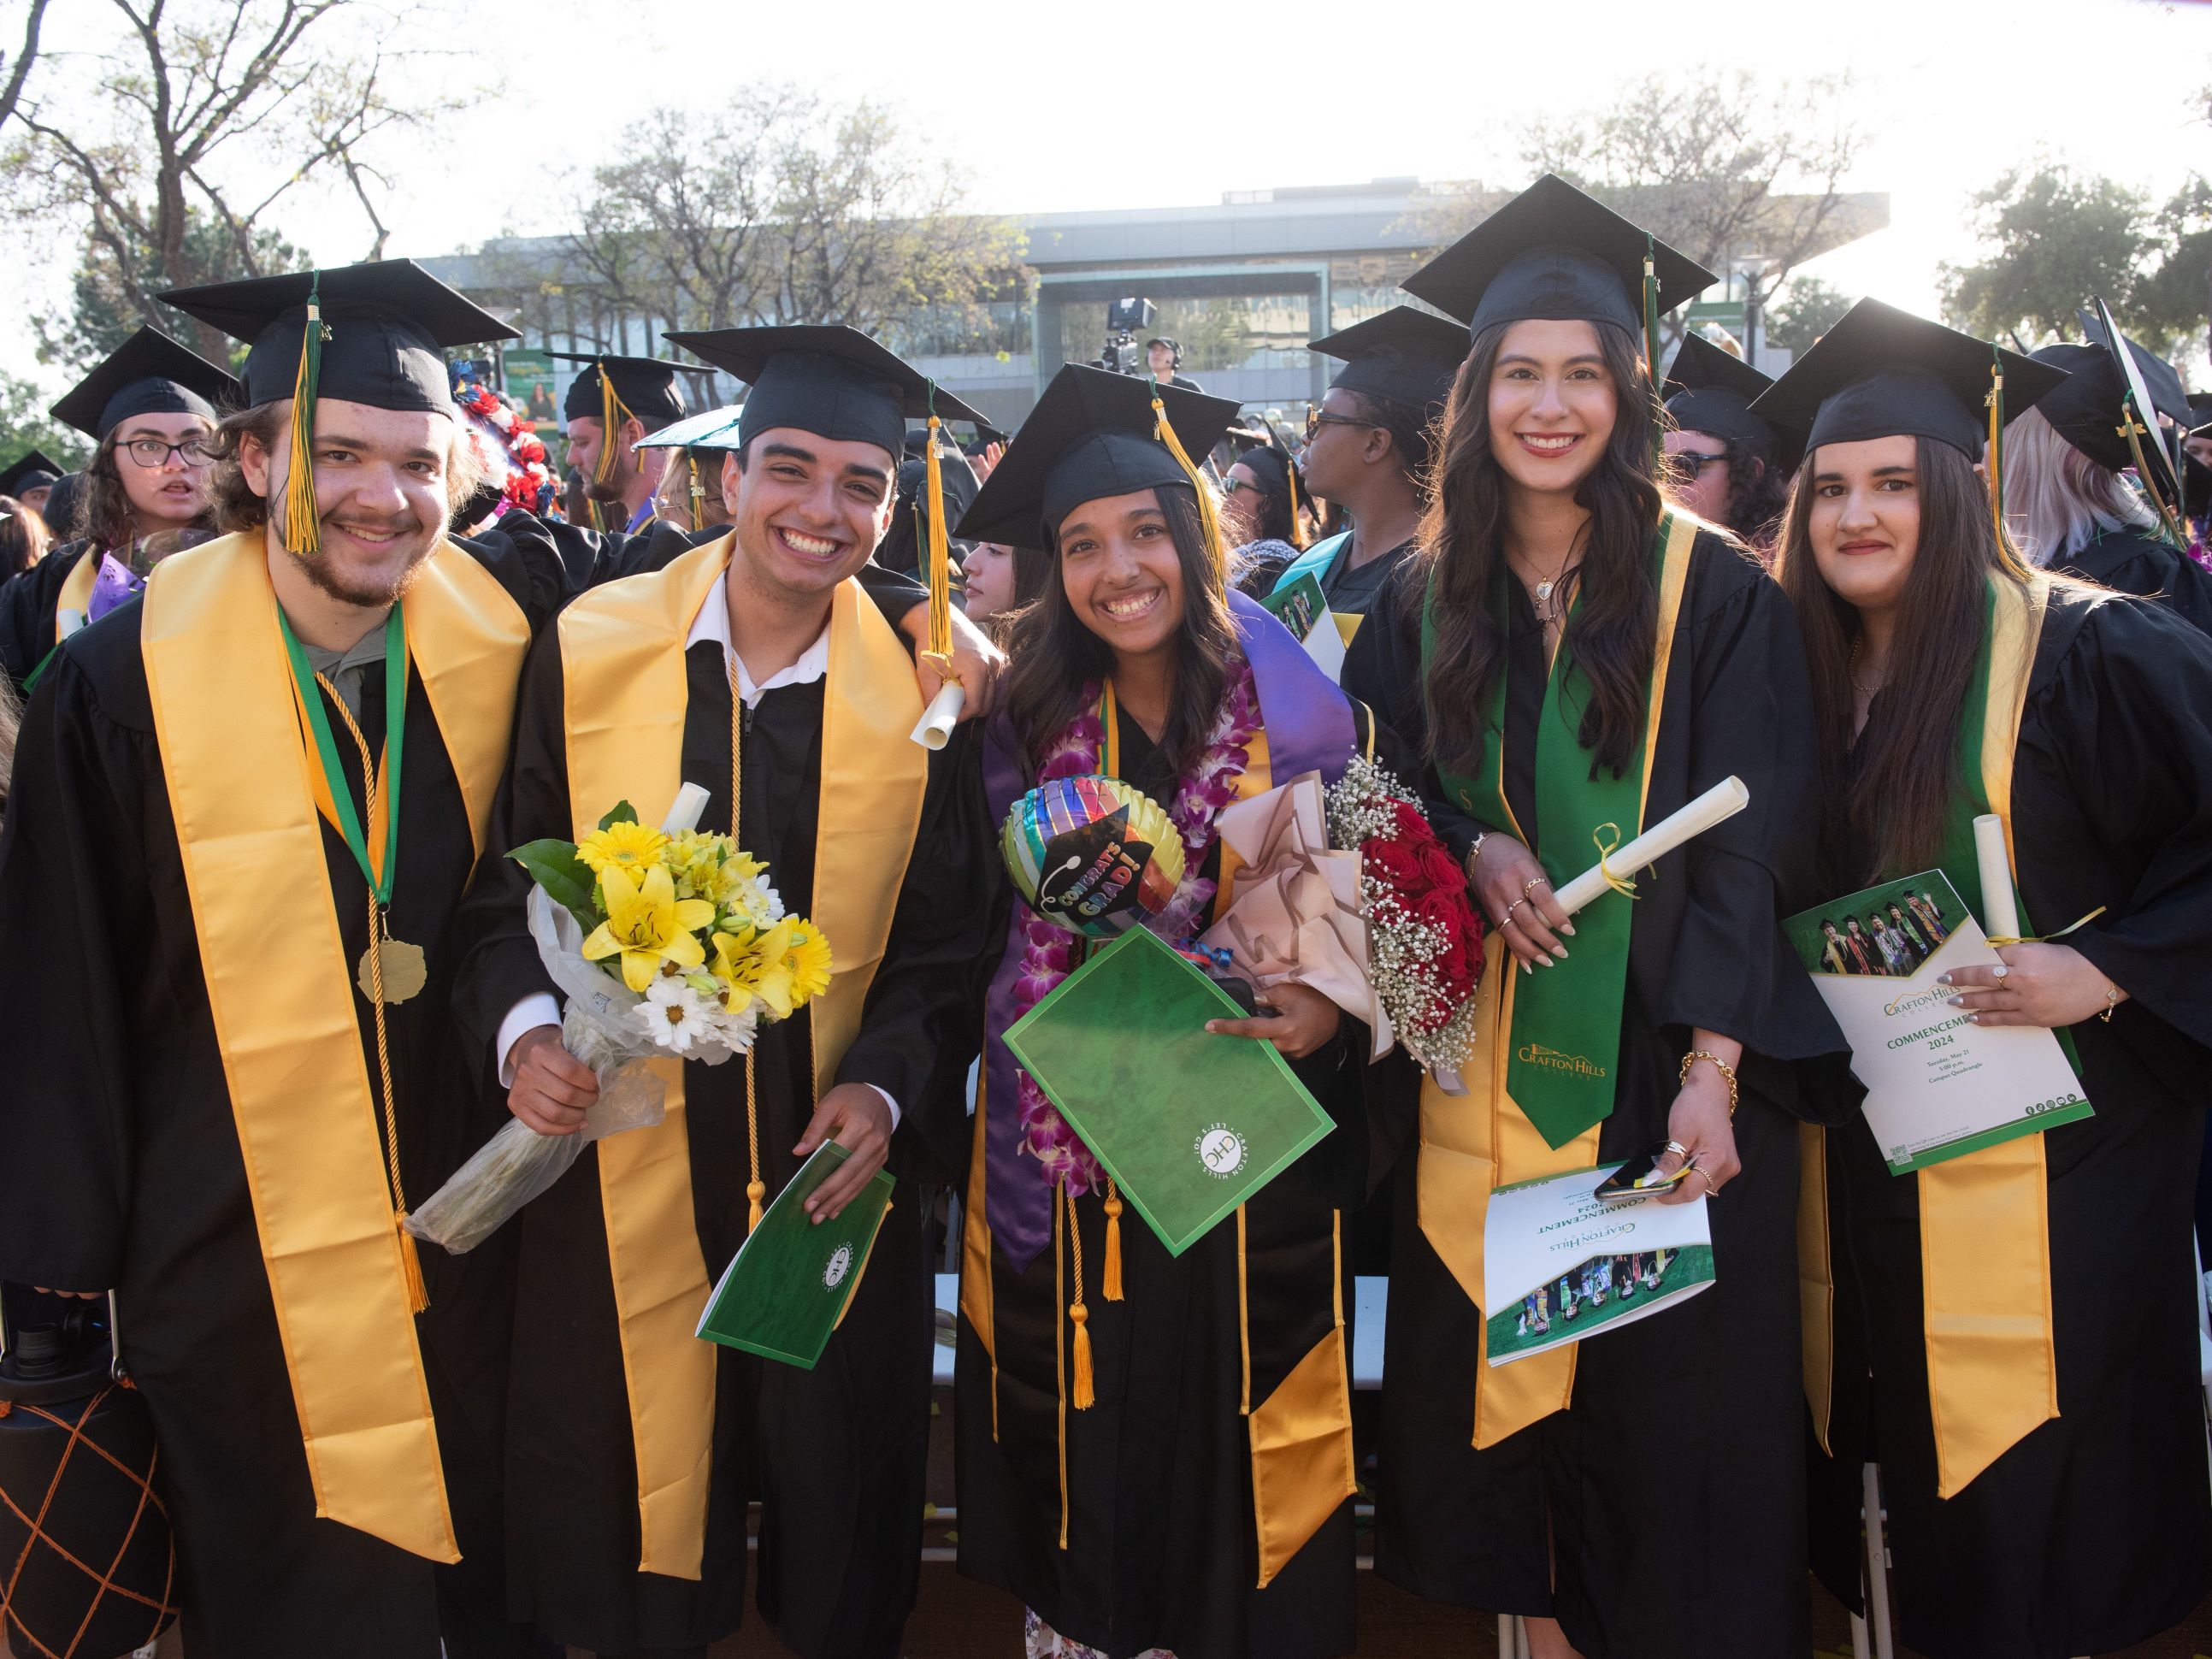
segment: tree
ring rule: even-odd
[[[2131,295],[2130,322],[2160,338],[2160,349],[2176,356],[2201,354],[2212,360],[2212,179],[2194,174],[2157,215],[2156,226],[2166,247],[2159,266],[2142,274]]]
[[[1977,230],[1990,252],[1977,264],[1945,266],[1944,319],[1981,336],[2008,338],[2024,349],[2045,337],[2068,338],[2078,331],[2077,312],[2092,295],[2103,297],[2118,313],[2125,313],[2135,293],[2144,258],[2157,244],[2148,201],[2142,192],[2101,175],[2081,175],[2047,160],[2031,171],[2014,167],[1972,198]]]
[[[1765,314],[1764,334],[1766,343],[1801,356],[1847,313],[1856,300],[1817,276],[1801,276],[1793,280],[1776,295]]]
[[[418,90],[438,83],[400,43],[432,36],[422,7],[392,11],[356,0],[111,0],[126,25],[118,41],[92,58],[76,82],[44,82],[40,100],[18,106],[15,118],[27,135],[5,157],[13,211],[27,221],[64,211],[82,215],[106,282],[149,323],[168,322],[150,296],[160,286],[262,273],[271,212],[303,186],[326,179],[351,191],[371,232],[365,253],[378,258],[386,240],[376,198],[390,184],[376,159],[376,139],[460,106],[461,95]],[[219,331],[196,323],[187,335],[210,356],[227,349]]]
[[[1741,272],[1752,293],[1764,303],[1796,265],[1879,226],[1887,217],[1882,198],[1848,193],[1844,186],[1863,147],[1848,79],[1829,78],[1796,82],[1710,70],[1649,76],[1595,106],[1539,124],[1519,141],[1518,159],[1527,171],[1557,173],[1709,268],[1728,275],[1730,264],[1756,258]],[[1412,216],[1439,246],[1471,228],[1506,198],[1474,185],[1445,188]]]
[[[193,338],[191,319],[150,298],[147,289],[162,286],[154,251],[140,248],[132,261],[118,261],[106,240],[88,237],[82,261],[73,279],[71,308],[62,316],[37,318],[41,360],[85,371],[122,343],[152,313],[155,325],[178,337]],[[202,281],[223,281],[265,271],[296,269],[307,263],[307,256],[272,229],[257,227],[252,234],[252,262],[238,260],[228,232],[196,211],[188,211],[185,235],[186,264],[202,273]],[[232,349],[225,341],[215,361],[223,362]]]
[[[661,110],[623,133],[620,160],[593,167],[572,206],[579,228],[551,247],[496,242],[480,253],[480,286],[499,291],[519,307],[524,326],[550,334],[584,333],[603,348],[617,345],[618,319],[670,329],[706,329],[774,321],[840,322],[872,331],[927,313],[933,332],[957,332],[957,319],[1019,281],[1020,234],[1009,222],[963,211],[964,178],[906,131],[888,109],[867,100],[842,106],[792,86],[771,84],[741,91],[704,118]]]
[[[31,0],[26,18],[22,46],[11,61],[0,58],[0,74],[5,74],[4,83],[0,83],[0,129],[3,129],[18,107],[30,72],[39,58],[40,30],[48,0]]]
[[[71,468],[81,467],[89,458],[90,447],[82,435],[52,420],[46,411],[52,396],[34,384],[0,370],[0,464],[9,464],[33,447]]]

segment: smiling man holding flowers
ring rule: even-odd
[[[664,1121],[600,1139],[519,1218],[523,1249],[508,1461],[518,1597],[548,1633],[602,1655],[699,1655],[741,1621],[749,1498],[762,1500],[759,1606],[787,1647],[811,1659],[892,1659],[914,1597],[920,1553],[933,1322],[921,1194],[902,1181],[846,1316],[811,1372],[696,1340],[698,1317],[757,1212],[827,1139],[850,1154],[809,1202],[817,1219],[836,1216],[885,1163],[903,1179],[950,1179],[967,1154],[961,1085],[975,1043],[976,966],[994,936],[972,725],[933,756],[909,738],[922,709],[914,661],[854,579],[889,525],[906,418],[931,413],[929,383],[866,336],[842,327],[778,327],[673,337],[752,386],[722,484],[735,524],[655,571],[605,585],[569,608],[526,670],[513,763],[489,842],[496,850],[572,840],[598,894],[582,951],[646,995],[638,1016],[667,1022]],[[483,934],[464,973],[462,1013],[485,1061],[499,1065],[514,1117],[544,1134],[575,1133],[599,1090],[594,1073],[562,1046],[559,1004],[525,918],[532,872],[495,854],[470,900]],[[734,1055],[689,1049],[754,999],[761,1005],[750,1048]],[[685,782],[708,793],[693,838],[658,831]],[[745,851],[710,872],[703,836]],[[641,823],[602,822],[626,801]],[[941,393],[935,414],[972,418]]]

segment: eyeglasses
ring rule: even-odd
[[[1265,491],[1259,483],[1244,480],[1231,478],[1224,481],[1224,492],[1225,495],[1233,495],[1240,492],[1248,491],[1255,494],[1264,495]]]
[[[1708,453],[1685,450],[1671,453],[1665,457],[1666,465],[1674,475],[1686,482],[1695,483],[1705,466],[1727,464],[1731,458],[1727,452]]]
[[[1370,428],[1376,423],[1345,416],[1325,413],[1316,407],[1310,410],[1305,422],[1304,432],[1306,439],[1310,442],[1322,425],[1335,424]]]
[[[128,453],[132,461],[143,468],[154,469],[164,468],[172,454],[180,457],[185,465],[195,468],[210,465],[214,456],[203,439],[195,437],[173,445],[149,435],[131,440],[118,447]]]

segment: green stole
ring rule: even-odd
[[[1486,711],[1486,775],[1480,780],[1439,769],[1448,797],[1484,823],[1505,830],[1531,846],[1555,890],[1586,869],[1592,860],[1640,833],[1673,629],[1696,527],[1686,515],[1663,518],[1651,550],[1656,585],[1662,597],[1661,631],[1648,712],[1629,763],[1618,775],[1593,763],[1578,734],[1594,690],[1571,648],[1571,625],[1551,663],[1539,726],[1535,771],[1540,847],[1528,838],[1507,800],[1504,775],[1507,670],[1498,674]],[[1508,1093],[1553,1149],[1559,1148],[1613,1112],[1632,921],[1630,905],[1604,894],[1577,915],[1572,956],[1516,986],[1506,1076]],[[1432,592],[1423,618],[1423,659],[1433,652]]]

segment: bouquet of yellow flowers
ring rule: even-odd
[[[574,919],[580,942],[556,941],[628,994],[590,999],[618,1020],[593,1022],[608,1054],[663,1051],[713,1065],[750,1048],[759,1024],[784,1018],[828,988],[832,964],[830,944],[811,921],[787,915],[763,866],[724,835],[647,828],[623,801],[580,842],[543,839],[510,854],[533,877],[548,900]]]
[[[541,963],[567,998],[561,1024],[563,1047],[597,1073],[601,1091],[578,1133],[543,1136],[519,1120],[510,1121],[407,1219],[409,1231],[456,1255],[471,1249],[526,1204],[550,1188],[593,1140],[662,1121],[665,1088],[650,1061],[671,1057],[715,1065],[750,1049],[760,1026],[784,1018],[828,988],[833,965],[829,941],[808,920],[788,915],[763,866],[727,837],[696,830],[706,792],[686,783],[663,829],[644,827],[628,802],[619,803],[581,842],[540,839],[509,854],[534,879],[526,911]]]

